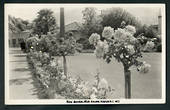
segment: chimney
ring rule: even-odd
[[[64,8],[62,6],[60,9],[60,37],[64,37],[65,32],[65,28],[64,17]]]
[[[158,20],[158,33],[161,37],[162,31],[161,33],[162,29],[162,20],[161,9],[159,9]]]

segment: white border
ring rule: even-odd
[[[9,51],[8,42],[8,7],[12,5],[18,5],[20,4],[11,3],[7,3],[4,5],[5,9],[5,19],[4,23],[5,29],[5,51],[5,73],[5,104],[8,105],[35,105],[54,104],[58,105],[59,104],[68,104],[66,105],[75,104],[164,104],[166,101],[166,61],[166,26],[165,28],[166,21],[165,8],[165,4],[136,4],[138,3],[132,4],[23,4],[23,3],[19,5],[37,5],[48,6],[46,5],[55,6],[69,7],[71,6],[76,7],[76,6],[80,7],[80,6],[84,7],[85,6],[89,6],[102,7],[110,6],[119,7],[159,7],[161,8],[162,16],[162,98],[160,99],[105,99],[105,101],[111,100],[110,101],[112,102],[108,103],[93,103],[95,102],[87,103],[66,103],[67,100],[63,99],[53,99],[43,100],[39,99],[35,100],[13,100],[9,99],[9,83],[8,64],[8,60],[9,56],[8,51]],[[71,100],[67,99],[70,101],[83,101],[85,100],[73,99],[75,100]],[[96,101],[101,101],[101,99],[97,99]],[[115,102],[115,101],[119,101],[120,102]],[[93,100],[88,100],[91,101]]]

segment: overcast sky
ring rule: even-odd
[[[5,9],[8,14],[18,18],[22,18],[22,19],[31,21],[36,18],[37,14],[38,11],[45,8],[47,9],[51,9],[53,11],[57,21],[59,24],[59,10],[61,6],[63,6],[65,10],[65,24],[68,24],[75,21],[80,22],[82,22],[82,10],[86,7],[90,7],[95,6],[97,9],[99,13],[100,11],[100,10],[109,8],[114,7],[121,7],[129,12],[139,19],[143,24],[147,24],[148,25],[153,24],[157,24],[157,19],[160,9],[160,5],[127,5],[111,4],[107,4],[103,5],[103,4],[98,5],[94,4],[90,5],[91,4],[85,4],[81,5],[75,4],[65,4],[67,5],[59,4],[6,4],[5,7]]]

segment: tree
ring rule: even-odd
[[[16,18],[9,15],[8,17],[9,19],[8,18],[9,22],[9,30],[12,32],[18,32],[25,31],[27,28],[24,20],[20,18]]]
[[[29,21],[28,20],[24,20],[21,22],[27,26],[29,23]]]
[[[54,41],[56,42],[52,44],[49,51],[50,51],[51,54],[55,56],[59,56],[63,57],[63,61],[64,73],[67,78],[67,63],[66,56],[71,55],[75,53],[77,48],[78,48],[78,46],[75,39],[74,39],[72,35],[68,34],[69,35],[65,35],[65,37],[57,37],[56,41]]]
[[[86,35],[90,36],[93,32],[97,32],[101,31],[102,27],[100,23],[101,21],[101,20],[100,16],[97,16],[96,10],[97,9],[92,7],[88,7],[86,8],[82,11],[84,23],[83,21],[83,29],[82,30]]]
[[[34,20],[35,25],[33,29],[33,33],[40,35],[45,34],[46,36],[48,32],[55,30],[56,26],[57,26],[56,23],[55,17],[53,15],[53,11],[52,11],[49,9],[43,9],[39,11],[38,14],[37,18]]]
[[[136,66],[138,71],[142,73],[147,73],[149,70],[150,65],[145,63],[145,62],[140,61],[138,58],[142,57],[142,48],[143,50],[142,44],[145,37],[140,34],[137,38],[133,37],[136,32],[136,28],[130,25],[128,25],[123,28],[119,28],[116,30],[109,26],[104,28],[102,35],[105,39],[104,41],[101,41],[100,35],[96,33],[94,33],[90,36],[89,41],[90,43],[94,45],[96,49],[95,52],[97,58],[102,58],[108,63],[110,63],[111,59],[114,58],[119,62],[121,62],[124,68],[125,84],[125,98],[131,98],[131,74],[130,67],[132,66]],[[155,44],[151,41],[148,41],[146,44],[145,49],[153,49],[154,45]]]
[[[56,56],[63,57],[63,63],[64,73],[66,77],[67,75],[67,61],[66,56],[71,55],[72,55],[78,50],[79,50],[80,47],[78,43],[76,43],[76,41],[72,35],[73,34],[69,34],[71,33],[63,35],[66,37],[58,37],[61,35],[57,34],[59,35],[53,34],[48,34],[41,37],[38,42],[33,43],[36,44],[38,43],[39,44],[34,47],[37,50],[35,51],[40,51],[44,53],[45,51],[45,53],[49,53],[49,57],[51,58],[51,56]]]
[[[21,23],[20,21],[17,25],[16,25],[19,30],[22,31],[26,30],[26,25]]]
[[[108,26],[110,26],[115,29],[119,28],[122,22],[122,21],[126,22],[126,25],[132,25],[136,27],[137,28],[141,26],[141,23],[132,15],[128,12],[121,8],[109,8],[111,9],[103,10],[101,12],[102,21],[101,23],[103,27]]]

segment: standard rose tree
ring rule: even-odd
[[[130,67],[132,66],[136,66],[138,71],[141,73],[147,73],[149,70],[150,65],[145,62],[139,61],[138,58],[141,57],[142,57],[142,51],[147,49],[149,50],[153,49],[154,45],[155,44],[151,41],[149,41],[144,45],[143,41],[146,39],[142,34],[136,37],[134,37],[134,35],[136,32],[136,30],[134,26],[128,25],[121,28],[119,28],[116,30],[109,26],[104,28],[103,33],[102,31],[102,36],[104,39],[104,41],[101,41],[100,35],[96,33],[94,33],[90,36],[89,41],[91,45],[92,43],[95,47],[95,51],[94,52],[97,58],[103,58],[108,63],[110,62],[112,58],[115,58],[117,61],[122,63],[124,68],[125,82],[125,98],[131,98],[131,74]]]

